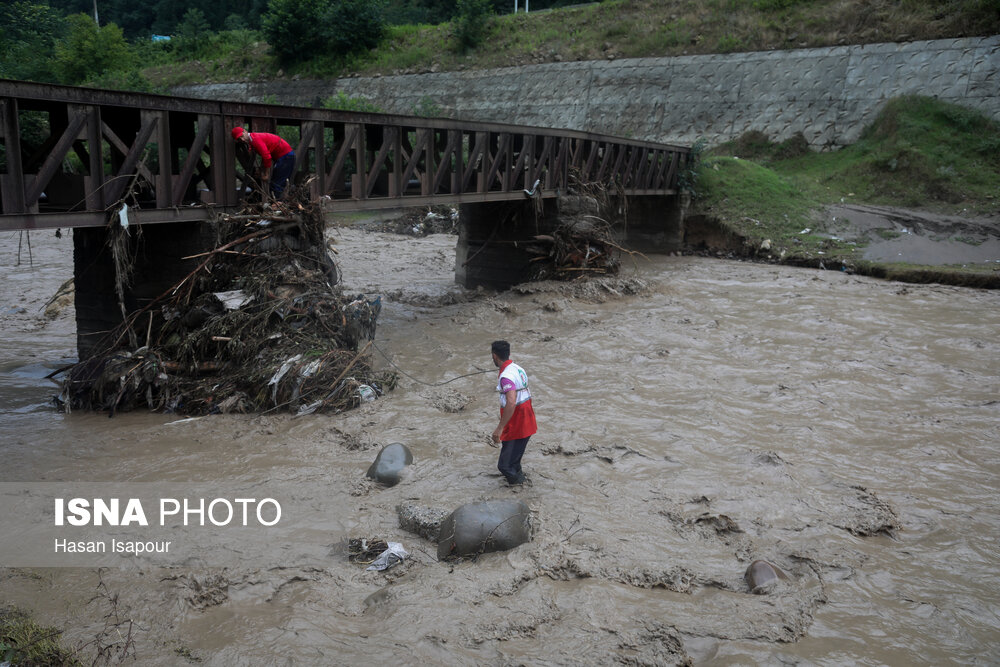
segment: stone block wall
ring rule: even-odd
[[[975,108],[1000,122],[1000,36],[746,53],[542,64],[498,69],[316,81],[306,80],[236,83],[177,87],[172,92],[180,96],[259,102],[274,96],[283,104],[308,107],[340,93],[370,101],[388,114],[416,115],[419,108],[436,107],[445,117],[585,131],[688,146],[702,137],[713,145],[756,129],[779,141],[801,132],[814,148],[835,148],[852,143],[888,99],[907,94],[927,95]]]

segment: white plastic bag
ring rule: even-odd
[[[383,571],[395,565],[408,557],[408,552],[403,548],[402,543],[388,542],[388,548],[379,555],[366,570]]]

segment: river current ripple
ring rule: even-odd
[[[212,665],[404,663],[461,664],[749,664],[995,664],[1000,636],[1000,499],[1000,293],[935,285],[906,285],[840,273],[689,257],[650,257],[627,267],[624,280],[587,288],[541,284],[519,292],[470,293],[452,284],[455,237],[439,235],[416,239],[349,229],[334,229],[346,289],[385,296],[376,344],[407,376],[390,395],[343,415],[218,416],[178,424],[174,415],[62,415],[47,404],[55,389],[42,377],[74,355],[72,307],[51,319],[38,310],[72,270],[70,239],[35,239],[32,266],[14,266],[18,237],[3,238],[0,369],[2,482],[240,482],[290,485],[329,512],[329,522],[300,537],[322,546],[330,561],[321,567],[261,566],[257,557],[279,561],[294,545],[263,541],[229,567],[114,567],[99,574],[137,624],[136,654],[141,664],[174,664],[186,654]],[[398,527],[396,507],[404,503],[449,510],[472,500],[511,497],[525,501],[532,509],[533,542],[468,563],[438,564],[431,543]],[[489,342],[510,339],[515,360],[528,370],[540,427],[523,461],[532,485],[509,490],[495,468],[496,451],[485,443],[497,415],[492,373],[430,386],[490,366]],[[0,569],[3,598],[62,628],[69,643],[85,640],[103,620],[91,601],[99,573],[89,568]],[[382,574],[349,563],[334,547],[346,536],[376,536],[404,543],[412,558]],[[381,444],[404,442],[416,459],[401,485],[382,490],[363,476]],[[790,575],[771,595],[750,595],[742,571],[756,558],[768,559]]]

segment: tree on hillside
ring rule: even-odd
[[[96,0],[101,24],[114,23],[119,25],[128,39],[147,38],[151,33],[173,35],[189,10],[196,9],[201,11],[211,30],[218,31],[226,28],[226,20],[233,16],[239,16],[243,21],[242,27],[254,29],[259,27],[260,17],[266,8],[267,0],[144,0]],[[50,6],[65,15],[84,13],[93,16],[94,0],[49,0]]]
[[[199,49],[204,41],[210,34],[210,27],[201,9],[193,8],[185,12],[184,19],[176,27],[173,41],[177,53],[193,57],[197,56]]]
[[[484,40],[489,28],[489,20],[493,13],[490,0],[457,0],[458,15],[455,20],[455,34],[459,51],[464,53],[478,46]]]
[[[51,53],[53,41],[64,31],[64,25],[60,14],[43,3],[20,0],[11,3],[0,8],[0,78],[49,82],[54,79],[47,54]]]
[[[92,17],[85,14],[76,14],[67,18],[69,29],[68,36],[56,42],[53,67],[61,83],[70,84],[79,84],[107,73],[125,70],[130,66],[130,50],[120,28],[114,24],[103,26],[96,25]]]
[[[459,0],[390,0],[390,21],[395,24],[418,23],[438,24],[450,21],[462,15]],[[562,7],[583,2],[587,0],[529,0],[529,6],[532,11]],[[512,13],[514,6],[513,0],[486,0],[485,4],[491,8],[493,13],[500,15]],[[525,5],[524,0],[518,0],[519,11],[524,11]]]
[[[270,0],[267,13],[262,17],[262,26],[264,34],[273,51],[282,63],[289,64],[309,60],[325,54],[345,54],[377,46],[385,30],[384,0]]]

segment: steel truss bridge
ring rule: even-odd
[[[128,203],[131,223],[141,224],[207,220],[238,208],[253,184],[251,155],[233,141],[229,131],[235,126],[280,134],[290,142],[296,154],[294,182],[307,183],[314,198],[327,197],[330,210],[361,210],[447,203],[458,204],[522,200],[528,195],[552,198],[575,182],[600,184],[623,196],[676,195],[679,175],[689,164],[689,148],[572,131],[464,121],[196,99],[0,80],[0,230],[104,226],[123,203]]]

